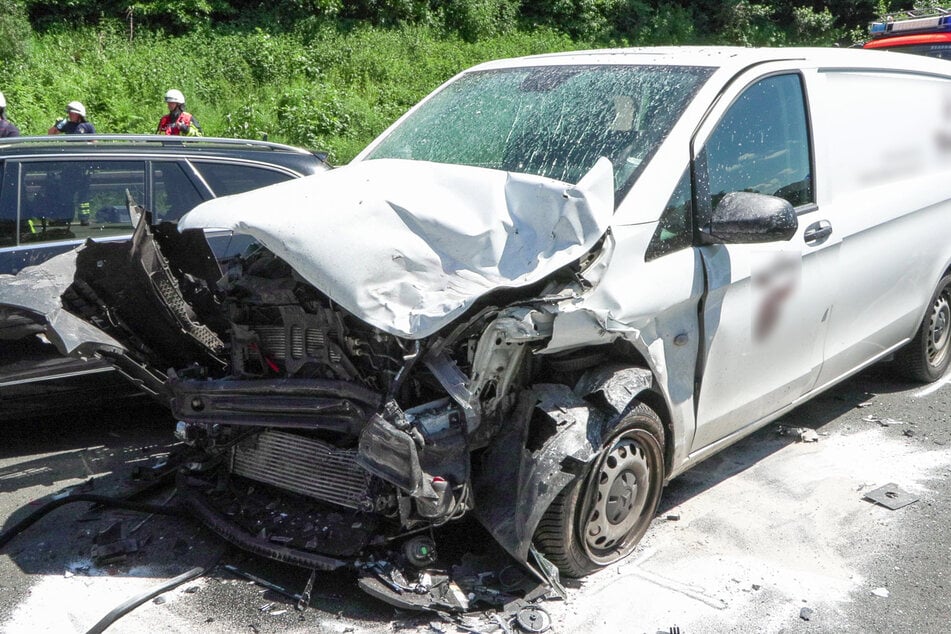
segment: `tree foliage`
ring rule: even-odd
[[[22,60],[28,54],[32,31],[28,18],[25,6],[19,0],[0,0],[0,64],[7,66],[13,65]]]
[[[388,28],[412,25],[455,33],[470,42],[519,29],[526,30],[541,27],[560,31],[575,39],[604,44],[617,44],[695,41],[738,44],[771,44],[827,41],[829,37],[844,37],[884,12],[910,8],[915,3],[899,0],[684,0],[550,0],[544,3],[521,0],[285,0],[278,2],[260,0],[104,0],[96,4],[81,0],[25,0],[32,25],[41,31],[99,25],[104,21],[118,21],[130,28],[181,34],[204,28],[253,28],[267,25],[274,30],[293,31],[302,24],[331,23],[342,28],[359,23]]]

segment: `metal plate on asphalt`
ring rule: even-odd
[[[917,501],[919,498],[900,489],[896,483],[890,483],[865,494],[864,498],[893,510],[896,510]]]

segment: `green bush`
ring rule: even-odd
[[[0,0],[0,66],[5,67],[13,66],[28,55],[32,31],[24,4],[16,0]]]
[[[747,0],[731,0],[723,3],[718,16],[722,24],[722,28],[717,39],[720,43],[744,46],[773,46],[785,44],[785,33],[775,18],[775,8],[769,4],[752,3]]]
[[[519,13],[519,2],[515,0],[457,0],[448,4],[445,11],[445,21],[448,28],[457,31],[466,42],[475,42],[481,39],[497,36],[515,29]]]
[[[641,38],[640,43],[651,44],[664,44],[673,45],[688,44],[697,40],[697,33],[693,22],[687,9],[674,5],[662,5],[653,12],[645,29],[641,31]]]
[[[270,137],[268,119],[264,113],[253,104],[245,104],[236,111],[224,113],[225,126],[221,136],[232,138],[263,139]]]
[[[808,7],[795,7],[793,13],[794,33],[797,41],[803,45],[823,45],[836,40],[843,36],[843,32],[835,27],[833,17],[828,8],[824,8],[819,13]]]

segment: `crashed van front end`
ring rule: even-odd
[[[293,276],[290,269],[267,251],[248,264],[282,270],[288,283],[285,297],[245,293],[255,276],[243,276],[232,306],[231,374],[221,378],[189,378],[186,371],[168,381],[173,414],[181,421],[176,433],[196,450],[180,477],[180,492],[203,521],[228,539],[254,552],[309,568],[332,569],[393,545],[396,540],[464,515],[476,504],[474,452],[485,450],[526,390],[525,354],[546,338],[543,314],[526,308],[506,309],[486,306],[445,336],[411,342],[363,324]]]
[[[432,564],[435,554],[430,529],[473,512],[511,555],[546,578],[552,573],[532,544],[533,533],[550,501],[597,450],[601,411],[583,398],[602,389],[607,350],[581,348],[573,353],[540,355],[551,338],[556,315],[579,303],[608,251],[607,226],[613,210],[610,165],[602,161],[577,186],[539,176],[410,161],[371,161],[200,207],[176,226],[150,226],[145,213],[129,243],[92,244],[11,280],[23,290],[20,308],[46,317],[48,329],[64,342],[84,341],[82,354],[96,353],[169,406],[179,422],[175,433],[189,447],[178,479],[179,497],[208,527],[248,551],[311,569],[366,568],[369,562],[399,562],[415,570]],[[254,237],[257,246],[220,267],[200,238],[206,228],[228,229]],[[315,190],[337,214],[305,214],[299,208]],[[38,305],[28,291],[45,278],[60,299]],[[423,182],[453,183],[444,191],[412,185]],[[449,219],[439,212],[449,204],[458,212]],[[379,237],[358,227],[379,226]]]
[[[664,401],[636,326],[610,319],[616,296],[631,294],[623,279],[591,303],[613,259],[615,201],[630,189],[711,69],[690,67],[587,65],[558,67],[541,64],[462,74],[400,121],[359,159],[347,167],[202,204],[173,225],[151,225],[146,212],[129,243],[92,244],[34,271],[21,272],[11,284],[27,290],[59,266],[47,303],[24,291],[10,309],[30,318],[66,354],[97,355],[170,408],[187,451],[178,479],[179,498],[211,529],[246,550],[314,570],[357,569],[364,589],[401,605],[415,595],[422,604],[465,609],[465,597],[420,580],[436,559],[432,528],[472,514],[513,558],[556,587],[558,573],[581,577],[629,554],[647,529],[660,499],[670,452],[660,415]],[[252,239],[255,246],[238,257],[217,263],[202,238],[209,229]]]

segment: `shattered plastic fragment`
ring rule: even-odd
[[[799,427],[789,427],[782,425],[777,428],[777,433],[781,436],[795,436],[799,442],[818,442],[819,438],[817,433],[814,429]]]
[[[900,425],[907,424],[903,421],[894,419],[886,417],[881,417],[873,415],[869,415],[862,418],[863,421],[870,422],[878,422],[881,426],[886,427],[894,425]]]

